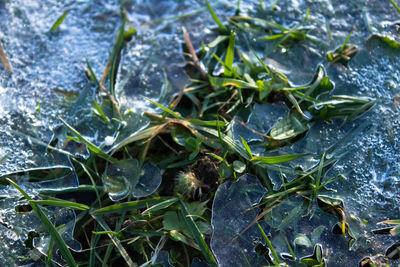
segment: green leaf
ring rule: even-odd
[[[370,42],[378,42],[392,49],[398,50],[399,48],[400,50],[400,43],[391,37],[389,36],[378,34],[373,34],[372,36],[368,38],[367,42],[367,46],[368,46],[372,43]]]
[[[108,214],[113,213],[117,213],[126,212],[143,208],[147,208],[151,207],[155,205],[171,199],[172,198],[166,197],[157,197],[153,198],[142,200],[127,202],[112,205],[99,209],[90,212],[94,215]]]
[[[308,237],[306,235],[302,234],[298,234],[294,241],[295,244],[301,246],[312,247],[312,243]]]
[[[177,113],[166,107],[148,98],[143,96],[143,98],[144,98],[152,103],[166,112],[174,117],[178,119],[183,119],[183,117],[178,113]]]
[[[157,124],[156,126],[148,127],[144,129],[134,133],[125,138],[117,144],[112,147],[112,151],[111,154],[113,154],[120,149],[125,146],[131,143],[145,139],[150,137],[153,133],[159,126]]]
[[[125,249],[122,245],[119,239],[113,234],[116,231],[112,231],[108,225],[101,216],[98,216],[92,215],[93,217],[107,233],[107,234],[120,254],[124,259],[126,262],[128,266],[134,266],[134,264],[132,260],[129,255]]]
[[[311,240],[313,244],[316,244],[318,241],[322,233],[325,229],[325,226],[323,225],[321,225],[319,226],[312,231],[311,236]]]
[[[115,101],[117,98],[115,92],[115,80],[118,64],[118,60],[122,47],[123,49],[124,41],[124,36],[126,19],[124,16],[122,24],[119,29],[117,33],[117,34],[109,59],[107,63],[110,67],[109,75],[110,79],[109,84],[109,88],[110,94],[114,97]]]
[[[307,123],[307,121],[306,121],[301,118],[299,118],[299,115],[295,114],[291,114],[287,116],[286,116],[277,122],[277,124],[272,128],[270,132],[270,136],[275,140],[285,140],[293,138],[298,135],[308,130]]]
[[[268,237],[260,225],[257,222],[257,225],[262,235],[267,243],[268,247],[272,253],[273,256],[276,262],[276,264],[279,264],[280,262],[279,258],[273,246]]]
[[[77,141],[78,141],[84,144],[93,152],[99,156],[111,162],[116,162],[117,160],[108,155],[104,152],[98,147],[96,145],[89,141],[85,138],[75,129],[60,117],[59,118],[63,123],[71,132],[77,139]]]
[[[276,156],[265,157],[263,156],[254,156],[252,159],[252,161],[258,161],[259,163],[268,164],[277,164],[286,162],[291,161],[309,154],[307,153],[303,153],[305,154],[292,154]]]
[[[163,226],[164,229],[169,231],[174,230],[180,232],[184,229],[186,225],[184,221],[180,220],[179,215],[174,211],[169,211],[165,213],[165,216],[162,222]]]
[[[241,140],[242,143],[248,154],[249,158],[253,159],[252,152],[249,146],[245,140],[240,136]]]
[[[97,103],[95,100],[93,103],[94,109],[93,107],[93,112],[94,114],[99,116],[104,122],[109,123],[110,123],[110,120],[105,114],[101,108]]]
[[[50,32],[52,32],[56,30],[62,23],[70,11],[70,9],[69,9],[65,11],[56,21],[50,29]]]
[[[72,267],[77,266],[74,259],[65,242],[60,235],[55,227],[50,221],[44,213],[40,207],[33,202],[29,203],[33,210],[38,216],[49,232],[52,238],[56,243],[62,255],[66,261],[68,265],[68,266]],[[28,202],[33,200],[32,199],[32,198],[15,183],[15,182],[8,178],[5,179],[20,192],[25,198]]]
[[[29,203],[31,202],[35,204],[43,205],[56,206],[69,208],[81,210],[89,210],[90,208],[89,206],[82,204],[69,201],[53,200],[30,200]]]
[[[395,0],[390,0],[390,1],[396,9],[400,15],[400,7],[393,1]]]
[[[186,150],[189,150],[187,151],[192,152],[189,157],[189,160],[193,160],[198,154],[200,152],[201,142],[202,144],[202,139],[198,138],[189,137],[187,138],[186,138],[184,146],[185,146]]]
[[[248,152],[237,143],[230,137],[214,129],[197,125],[192,124],[191,126],[195,129],[205,132],[217,138],[220,136],[225,144],[231,149],[235,151],[237,153],[242,157],[248,160],[250,160],[250,158]]]
[[[375,100],[369,98],[363,97],[358,97],[342,95],[331,96],[331,100],[324,101],[313,105],[309,107],[309,111],[318,119],[322,119],[341,118],[346,120],[344,121],[350,121],[363,113],[372,107],[376,102]]]
[[[196,242],[200,248],[203,255],[209,264],[210,264],[216,267],[217,263],[212,253],[204,239],[197,225],[194,221],[191,215],[188,211],[183,201],[181,200],[180,199],[179,204],[181,213]]]
[[[210,1],[206,0],[206,4],[208,9],[214,20],[217,24],[220,29],[221,32],[223,33],[227,33],[228,31],[226,27],[225,27],[217,16],[209,3],[209,2]]]
[[[233,167],[235,172],[239,173],[243,173],[246,169],[246,164],[241,161],[235,160],[233,163]]]
[[[227,178],[231,177],[232,173],[232,171],[230,167],[224,164],[221,164],[218,169],[219,176],[223,179],[227,179]]]
[[[319,66],[317,70],[317,72],[311,85],[307,90],[303,96],[302,96],[298,102],[299,104],[302,103],[309,95],[316,96],[312,93],[316,90],[315,89],[319,87],[324,77],[326,77],[325,71],[323,67],[321,66]],[[330,90],[334,88],[332,87],[330,87],[326,89]],[[326,83],[322,84],[325,85],[325,84]],[[326,91],[325,89],[324,91]]]
[[[397,220],[386,220],[378,223],[381,224],[383,223],[388,224],[400,224],[400,219],[395,219]]]
[[[99,82],[89,62],[87,58],[85,58],[86,63],[87,67],[88,70],[90,75],[89,75],[91,80],[96,83],[97,86],[99,86]]]
[[[261,90],[256,84],[245,82],[241,80],[229,78],[225,78],[215,77],[209,76],[209,80],[212,86],[219,87],[233,86],[239,88],[248,89],[252,89]]]
[[[119,238],[123,237],[122,236],[122,233],[113,231],[98,231],[100,232],[93,231],[92,234],[97,235],[102,235],[107,234],[107,235],[109,234],[117,236]]]
[[[226,50],[225,63],[224,76],[227,77],[231,77],[233,74],[233,69],[234,55],[235,41],[236,37],[236,33],[234,32],[232,32],[229,39],[229,43],[227,51]]]
[[[142,214],[144,214],[156,211],[167,208],[178,201],[180,199],[176,198],[172,198],[156,204],[142,212]]]
[[[123,36],[124,36],[124,40],[128,40],[128,41],[132,39],[133,35],[137,34],[136,33],[136,29],[132,27],[128,29],[129,30],[124,31]]]
[[[215,47],[221,43],[224,42],[230,38],[230,36],[224,35],[219,35],[217,38],[210,43],[208,45],[209,48],[211,48]]]

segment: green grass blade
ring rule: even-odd
[[[115,232],[113,231],[112,231],[106,222],[100,216],[96,216],[92,215],[94,218],[108,234],[107,234],[117,249],[128,265],[129,266],[134,266],[134,264],[132,260],[129,255],[125,249],[122,245],[119,239],[113,234]]]
[[[250,160],[250,158],[246,150],[243,148],[230,137],[229,136],[218,132],[217,130],[206,127],[201,126],[197,125],[191,124],[192,127],[198,130],[205,132],[214,136],[218,139],[220,135],[221,136],[223,141],[229,148],[233,150],[245,159]]]
[[[279,264],[280,262],[279,258],[275,250],[272,245],[272,244],[267,236],[261,226],[257,223],[259,229],[262,235],[267,243],[268,246],[276,262],[276,263],[273,264]]]
[[[233,71],[234,53],[235,45],[236,33],[234,32],[232,32],[229,38],[229,43],[228,48],[226,52],[225,61],[225,66],[227,66],[230,68],[224,68],[224,76],[226,77],[230,77],[233,75]]]
[[[97,86],[99,86],[99,82],[89,62],[87,58],[85,58],[86,63],[88,71],[89,71],[90,77],[91,80],[96,83]]]
[[[145,139],[151,136],[155,130],[160,126],[156,125],[134,133],[124,139],[120,142],[113,146],[111,150],[111,155],[123,147],[131,143],[141,140]]]
[[[50,221],[39,206],[34,203],[29,195],[18,186],[15,182],[8,178],[5,179],[20,192],[26,199],[27,200],[34,211],[38,216],[49,232],[51,236],[56,243],[61,253],[69,266],[72,267],[77,266],[74,259],[65,242],[60,235],[55,227]]]
[[[102,118],[104,122],[109,123],[110,123],[110,120],[105,114],[101,108],[95,100],[93,103],[93,114],[94,112],[96,116],[97,115]]]
[[[254,161],[265,164],[277,164],[291,161],[309,154],[310,153],[306,153],[304,154],[294,154],[275,156],[267,157],[259,156],[255,156],[251,159]]]
[[[56,21],[50,29],[50,32],[52,32],[56,30],[62,23],[63,22],[70,11],[70,9],[69,9],[65,11]]]
[[[270,70],[266,65],[256,53],[256,52],[253,51],[253,53],[261,64],[271,78],[274,79],[274,78]]]
[[[31,202],[35,204],[43,205],[56,206],[69,208],[81,210],[89,210],[90,208],[89,206],[82,204],[69,201],[50,200],[30,200],[29,203],[31,203]]]
[[[6,160],[11,153],[12,152],[9,152],[7,153],[0,158],[0,163]]]
[[[188,121],[194,124],[195,124],[203,126],[210,126],[215,127],[213,126],[221,127],[225,127],[226,125],[227,124],[222,121],[217,120],[211,121],[206,121],[198,119],[192,118],[194,119],[189,119]]]
[[[121,26],[117,34],[117,35],[110,58],[109,57],[110,70],[110,74],[109,79],[110,77],[109,90],[111,95],[116,99],[115,88],[115,80],[118,64],[118,59],[120,52],[123,47],[124,35],[125,21],[125,17]]]
[[[399,13],[400,15],[400,7],[393,1],[395,0],[390,0],[390,1]]]
[[[216,22],[221,31],[221,32],[226,33],[228,32],[227,28],[224,26],[218,17],[215,13],[210,4],[209,5],[209,1],[207,0],[206,3],[208,9],[215,22]]]
[[[169,114],[178,119],[183,119],[183,117],[179,114],[164,106],[148,98],[143,96],[143,98],[144,98],[149,101],[153,104],[160,108]]]
[[[90,245],[90,251],[89,262],[88,266],[91,267],[95,267],[96,262],[95,259],[97,253],[96,252],[96,248],[97,244],[99,241],[101,236],[99,235],[95,235],[91,237],[93,238],[92,239]],[[102,226],[98,225],[96,227],[96,231],[100,231],[100,227]]]
[[[253,159],[252,152],[249,146],[245,140],[240,136],[241,140],[242,143],[248,154],[251,159]]]
[[[382,223],[389,224],[400,224],[400,219],[396,219],[392,220],[388,220],[382,221],[376,224],[384,224]]]
[[[324,77],[326,76],[325,73],[325,72],[322,66],[319,66],[317,72],[316,78],[315,80],[312,84],[307,90],[303,96],[302,96],[298,102],[300,104],[309,96],[310,96],[319,85]]]
[[[142,212],[142,214],[144,214],[156,211],[167,208],[175,203],[180,199],[177,198],[172,198],[156,204]]]
[[[157,197],[153,198],[142,200],[126,202],[118,204],[111,205],[91,212],[92,214],[97,216],[98,215],[114,213],[118,213],[130,211],[139,209],[143,208],[147,208],[163,202],[170,199],[172,199],[168,197]]]
[[[209,80],[211,84],[212,85],[218,87],[234,86],[234,87],[246,89],[259,89],[259,88],[256,84],[245,82],[241,80],[229,78],[225,78],[215,77],[209,76]]]
[[[317,174],[315,187],[314,191],[314,195],[316,198],[317,194],[318,190],[319,190],[321,181],[323,177],[322,176],[323,169],[325,156],[325,154],[324,152],[321,158],[320,163],[320,165],[319,163]]]
[[[346,45],[348,42],[353,32],[352,30],[348,35],[344,42],[343,43],[339,50],[339,52],[341,52],[345,49]]]
[[[189,213],[183,201],[181,200],[179,201],[180,211],[184,219],[194,238],[199,246],[201,250],[203,255],[209,264],[215,265],[216,267],[217,263],[211,251],[207,245],[201,233],[193,219]]]
[[[83,143],[93,152],[99,156],[111,162],[116,162],[117,160],[108,155],[104,152],[98,147],[96,145],[89,141],[85,138],[75,129],[60,117],[59,118],[63,123],[71,132],[77,139],[79,142]]]

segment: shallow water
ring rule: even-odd
[[[117,82],[117,94],[128,126],[116,136],[116,124],[106,124],[92,114],[92,102],[98,99],[94,87],[89,85],[85,72],[87,57],[98,79],[102,75],[118,28],[121,23],[119,5],[114,1],[0,1],[0,39],[8,55],[14,71],[10,75],[0,65],[0,158],[7,156],[0,164],[0,176],[35,169],[72,168],[66,155],[71,154],[85,157],[89,154],[86,149],[72,142],[66,144],[65,129],[57,116],[62,117],[88,139],[107,150],[106,137],[115,137],[115,143],[146,125],[148,121],[140,115],[141,111],[153,109],[142,95],[164,103],[185,86],[187,78],[182,69],[184,62],[182,54],[182,26],[186,27],[196,48],[202,43],[212,41],[214,34],[209,27],[215,25],[201,1],[124,1],[129,24],[137,29],[137,34],[122,52]],[[367,96],[377,99],[377,104],[366,114],[354,121],[343,125],[341,121],[313,123],[303,139],[277,153],[314,153],[310,156],[288,163],[289,167],[301,166],[308,169],[318,164],[322,152],[338,144],[329,156],[339,159],[325,177],[331,177],[341,173],[348,179],[329,184],[333,191],[328,194],[342,199],[347,213],[367,222],[353,222],[352,226],[358,238],[353,250],[348,252],[347,241],[333,235],[330,230],[337,220],[317,210],[311,221],[307,218],[285,225],[277,224],[278,214],[296,210],[298,199],[290,199],[270,213],[277,216],[265,218],[265,223],[271,226],[272,240],[279,252],[287,252],[281,232],[288,232],[292,242],[298,233],[309,235],[314,227],[324,225],[322,234],[316,239],[328,253],[329,266],[354,266],[365,256],[385,252],[385,248],[397,239],[391,237],[371,235],[371,230],[376,228],[376,221],[399,218],[400,184],[399,105],[397,97],[400,93],[399,51],[388,49],[378,43],[367,46],[366,40],[373,33],[387,34],[400,40],[400,30],[395,23],[400,17],[389,1],[281,0],[273,11],[274,0],[264,1],[265,10],[260,10],[259,1],[241,1],[242,14],[256,15],[292,27],[304,18],[306,10],[311,8],[307,25],[311,26],[310,34],[318,39],[319,43],[303,41],[288,49],[267,54],[269,65],[283,71],[294,84],[301,85],[311,81],[318,64],[323,64],[335,86],[334,93]],[[18,222],[20,231],[11,231],[3,225],[0,234],[9,241],[2,244],[3,257],[0,264],[13,261],[15,265],[22,264],[15,255],[25,255],[26,251],[22,244],[31,228],[24,224],[25,218],[16,217],[13,207],[16,200],[8,197],[10,188],[2,188],[6,198],[1,201],[3,221]],[[244,121],[264,135],[282,115],[288,112],[284,108],[256,105],[252,115]],[[360,50],[346,68],[331,65],[326,58],[326,52],[338,48],[353,29],[349,43],[357,45]],[[135,182],[141,186],[131,192],[135,197],[151,194],[159,185],[159,170],[149,167],[155,174],[156,179]],[[233,15],[237,4],[222,0],[211,3],[222,18]],[[252,151],[263,155],[263,149],[253,145],[259,140],[257,135],[244,133],[237,123],[233,131],[235,140],[239,141],[239,135],[251,140]],[[67,9],[72,9],[56,33],[47,33],[55,20]],[[253,41],[251,34],[247,46],[261,54],[267,51],[268,43]],[[269,172],[275,189],[279,188],[281,183],[279,173]],[[300,256],[312,254],[312,247],[297,247]],[[46,148],[52,139],[57,150],[50,153]],[[42,235],[43,239],[38,247],[45,247],[47,235]],[[67,186],[77,186],[75,176]],[[66,188],[65,184],[57,184],[54,189]],[[66,221],[74,221],[69,212]],[[238,220],[237,225],[244,225],[246,221]],[[248,255],[255,254],[249,246]],[[221,211],[216,204],[214,213]],[[180,19],[175,16],[189,13]],[[29,189],[30,183],[21,181]],[[218,191],[222,190],[229,185],[224,184]],[[214,254],[220,254],[215,245]],[[228,261],[221,256],[219,262]],[[213,224],[219,224],[216,216]],[[37,187],[30,192],[35,195]],[[152,182],[149,187],[143,182]],[[327,23],[332,35],[330,39]]]

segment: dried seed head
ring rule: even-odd
[[[194,196],[197,191],[200,196],[201,196],[202,192],[202,187],[208,187],[204,183],[197,179],[194,173],[190,171],[186,172],[181,172],[177,175],[175,183],[176,183],[176,187],[175,187],[177,191],[186,196]]]

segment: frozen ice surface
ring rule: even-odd
[[[130,194],[134,197],[144,197],[152,194],[158,188],[161,183],[161,170],[156,166],[150,163],[146,163],[140,168],[138,160],[134,159],[130,159],[126,160],[121,160],[109,165],[102,177],[105,189],[108,193],[111,200],[116,201],[124,199]]]
[[[117,142],[148,123],[139,113],[145,109],[150,109],[151,105],[142,99],[141,94],[166,104],[184,85],[188,77],[182,72],[182,26],[186,27],[196,48],[213,39],[214,33],[209,29],[216,26],[201,1],[124,1],[130,26],[137,28],[137,34],[122,52],[117,81],[117,90],[128,127],[115,136],[115,130],[92,116],[92,104],[96,96],[85,75],[85,57],[89,61],[98,78],[102,74],[118,28],[121,22],[119,3],[115,1],[58,1],[54,0],[36,1],[0,1],[0,38],[15,72],[9,74],[0,65],[0,159],[0,175],[41,168],[70,167],[66,154],[87,155],[85,148],[65,139],[66,130],[57,117],[62,117],[91,141],[102,146],[107,136],[114,136]],[[388,34],[399,40],[399,32],[395,22],[398,15],[389,1],[281,0],[274,12],[270,7],[277,1],[266,0],[264,11],[260,10],[258,1],[242,1],[241,6],[243,13],[262,15],[265,20],[273,20],[291,28],[302,20],[308,7],[311,11],[308,22],[311,26],[309,33],[317,38],[319,42],[302,41],[290,49],[283,49],[267,55],[266,62],[278,62],[283,66],[289,66],[288,78],[296,84],[305,84],[313,78],[316,65],[322,62],[335,83],[335,94],[342,93],[374,97],[378,100],[377,105],[364,116],[349,124],[316,122],[312,125],[306,137],[280,153],[295,153],[312,152],[313,156],[288,163],[289,167],[302,166],[305,170],[318,163],[318,155],[337,144],[330,156],[340,159],[326,177],[341,173],[349,179],[330,184],[336,191],[331,194],[343,199],[348,213],[369,221],[359,229],[359,235],[372,244],[373,250],[365,250],[352,254],[334,238],[326,234],[325,244],[335,253],[329,263],[343,266],[350,262],[355,264],[367,253],[383,253],[387,242],[369,233],[377,221],[398,217],[400,162],[399,139],[400,129],[399,115],[400,75],[398,67],[398,52],[386,50],[382,47],[367,47],[365,41],[371,33]],[[0,263],[22,264],[16,256],[27,253],[22,241],[31,227],[23,225],[15,232],[1,224],[0,236],[4,239]],[[328,64],[325,53],[339,47],[355,26],[350,42],[359,46],[360,50],[346,70]],[[224,235],[219,242],[217,231],[213,237],[213,249],[219,262],[227,263],[233,255],[241,257],[236,243],[225,249],[233,237]],[[233,14],[237,4],[220,0],[211,3],[223,20]],[[1,191],[6,197],[0,204],[8,206],[2,210],[2,217],[18,221],[15,211],[9,207],[17,200],[8,198],[11,189],[7,187]],[[157,189],[159,180],[150,180],[151,186],[139,179],[132,190],[142,197]],[[257,142],[261,138],[243,129],[235,122],[234,131],[236,141],[239,135]],[[262,105],[255,105],[254,126],[265,135],[270,123],[256,122],[256,115],[264,111]],[[48,29],[67,8],[71,11],[56,32],[49,34]],[[215,200],[220,200],[223,191],[235,190],[243,194],[236,185],[243,182],[243,178],[238,182],[221,185]],[[268,48],[267,42],[255,42],[250,38],[249,46],[260,54]],[[247,217],[234,222],[235,234],[247,225]],[[213,218],[216,229],[221,219],[217,201]],[[76,186],[76,180],[67,184],[61,182],[56,188]],[[253,244],[247,244],[247,252],[254,256]],[[158,175],[159,171],[148,165],[148,172]],[[47,150],[47,144],[51,142],[58,150]],[[303,224],[318,225],[323,221],[314,220]],[[329,38],[327,23],[330,27],[333,41]],[[247,233],[250,239],[255,232],[250,229]],[[45,250],[46,236],[41,244]],[[52,184],[40,184],[44,189]],[[255,196],[261,196],[260,192],[254,191]],[[27,191],[31,187],[22,184]],[[275,176],[278,185],[280,177]],[[235,251],[232,255],[226,252]]]
[[[261,104],[255,103],[252,111],[246,123],[241,122],[238,117],[234,122],[232,130],[233,134],[233,138],[236,142],[241,143],[240,136],[248,143],[256,141],[264,141],[263,136],[267,135],[269,132],[278,121],[289,113],[289,109],[287,107],[284,103],[278,102],[280,103],[270,104],[271,103]]]
[[[17,207],[30,207],[26,200],[21,200],[21,193],[11,186],[3,186],[0,190],[0,225],[1,223],[0,235],[3,241],[0,246],[2,252],[0,256],[0,266],[18,266],[31,261],[21,259],[20,256],[24,256],[29,258],[29,250],[24,243],[28,238],[29,235],[35,234],[32,244],[38,252],[47,256],[50,239],[50,235],[34,211],[21,212],[17,212]],[[66,170],[66,174],[56,179],[37,182],[28,182],[30,174],[12,176],[12,179],[26,192],[34,199],[38,199],[37,194],[42,190],[50,190],[57,191],[77,186],[77,178],[75,173],[72,169]],[[60,234],[64,239],[70,248],[77,251],[81,249],[81,245],[73,239],[73,232],[75,225],[75,214],[73,210],[69,209],[54,207],[43,207],[42,209],[51,221],[55,223],[56,227],[64,225],[58,229]],[[56,254],[54,260],[60,263],[65,262]]]
[[[90,106],[92,101],[85,101],[77,110],[70,106],[66,100],[70,95],[80,94],[85,91],[88,80],[85,74],[85,57],[90,62],[96,74],[100,76],[104,68],[117,26],[120,21],[118,5],[112,2],[97,1],[93,2],[59,1],[45,0],[47,1],[1,1],[0,6],[0,26],[2,30],[0,37],[14,71],[10,75],[1,67],[0,72],[0,121],[3,126],[0,130],[0,157],[8,155],[6,159],[1,163],[0,174],[4,174],[22,170],[52,166],[65,163],[46,153],[44,149],[50,140],[53,134],[61,124],[57,116],[61,116],[75,127],[90,114]],[[48,33],[51,26],[66,9],[70,9],[69,14],[59,28],[53,33]],[[93,129],[87,123],[84,134],[90,132],[94,135]],[[42,149],[37,148],[39,142]]]
[[[119,101],[128,108],[132,107],[137,110],[144,109],[153,106],[148,101],[144,101],[142,95],[160,102],[168,103],[173,93],[179,92],[184,86],[188,79],[182,68],[185,63],[182,52],[183,34],[182,27],[186,28],[190,36],[195,49],[199,49],[202,42],[206,43],[212,41],[215,34],[210,31],[210,26],[215,26],[212,18],[206,9],[204,3],[196,1],[136,1],[125,1],[124,6],[127,12],[128,21],[136,28],[137,34],[134,41],[129,43],[122,56],[121,65],[118,75],[117,88],[120,94]],[[226,15],[234,10],[232,4],[227,1],[219,1],[211,3],[218,13]]]
[[[155,192],[161,183],[161,170],[156,166],[150,163],[145,163],[142,168],[138,181],[136,185],[133,189],[132,195],[135,197],[143,197],[148,196]]]
[[[248,266],[247,262],[252,266],[259,266],[267,264],[266,259],[256,254],[253,241],[264,242],[258,226],[254,225],[244,233],[238,236],[258,215],[259,208],[251,208],[260,202],[266,191],[259,181],[257,177],[246,173],[234,182],[226,182],[219,187],[215,195],[212,210],[212,220],[213,234],[211,240],[211,248],[217,260],[219,266]]]
[[[100,76],[104,68],[117,26],[120,21],[118,5],[113,2],[97,1],[49,1],[0,1],[0,39],[14,70],[10,75],[0,66],[0,144],[0,176],[37,169],[45,169],[66,168],[70,170],[68,176],[49,181],[30,183],[21,176],[16,182],[35,199],[40,190],[60,190],[78,186],[76,176],[66,155],[84,155],[88,153],[85,148],[73,142],[66,142],[65,131],[57,116],[61,116],[86,135],[95,136],[96,128],[84,122],[91,114],[91,108],[94,90],[89,86],[85,71],[85,57],[91,63],[96,75]],[[19,199],[20,195],[15,189],[3,186],[0,190],[1,200],[1,219],[2,229],[0,233],[2,238],[0,266],[16,266],[33,263],[23,259],[19,256],[30,257],[24,243],[30,232],[36,232],[39,237],[34,239],[34,245],[39,252],[47,254],[50,237],[33,211],[19,215],[15,210],[15,205],[28,205]],[[75,223],[74,211],[57,208],[49,208],[44,211],[53,222],[57,218],[57,225],[65,224],[59,231],[72,249],[79,249],[80,245],[73,241],[72,236]],[[48,32],[54,22],[66,9],[70,9],[69,14],[58,30],[53,33]],[[53,138],[55,149],[46,149]],[[55,261],[64,262],[54,252]]]

